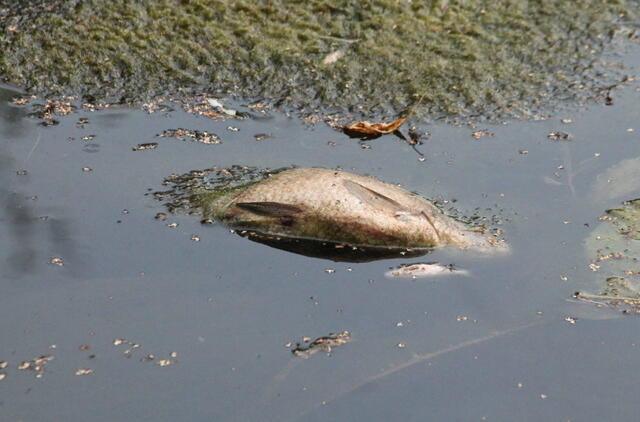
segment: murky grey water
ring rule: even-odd
[[[43,127],[27,115],[29,109],[8,103],[16,91],[5,85],[0,91],[0,287],[0,360],[9,362],[0,385],[0,413],[6,421],[221,420],[481,420],[621,420],[637,416],[638,319],[634,317],[608,318],[619,314],[566,301],[576,289],[598,289],[582,244],[604,210],[640,194],[640,185],[623,198],[601,198],[591,194],[596,176],[623,159],[640,156],[640,95],[633,84],[615,93],[614,106],[595,104],[557,114],[547,121],[481,126],[495,135],[474,140],[471,128],[436,124],[425,128],[433,134],[421,148],[427,158],[423,163],[409,146],[390,135],[370,142],[371,150],[321,124],[309,130],[296,119],[274,113],[266,120],[216,121],[179,112],[148,114],[134,110],[82,111],[62,119],[59,126]],[[149,193],[163,189],[162,181],[168,174],[235,164],[274,168],[292,165],[338,167],[401,184],[428,197],[451,200],[463,214],[498,215],[514,253],[505,257],[488,257],[442,249],[421,260],[455,263],[472,274],[419,281],[385,279],[387,268],[416,259],[347,264],[299,256],[248,241],[219,226],[203,226],[196,217],[170,215],[164,223],[153,218],[165,208]],[[354,339],[328,356],[322,352],[306,360],[293,356],[284,344],[349,329]],[[154,136],[164,130],[182,127],[218,133],[224,143],[213,146]],[[39,379],[36,371],[18,370],[20,363],[43,355],[54,355]],[[573,134],[572,141],[550,141],[546,134],[557,129]],[[158,141],[155,150],[132,151],[133,145]],[[113,345],[116,338],[141,345],[124,354],[130,344]],[[636,50],[627,58],[631,70],[640,60]],[[272,137],[256,142],[255,133],[272,133]],[[90,119],[83,129],[75,124],[81,116]],[[75,375],[77,369],[92,369],[91,375]],[[574,325],[564,320],[567,316],[579,318]],[[49,263],[58,256],[64,266]],[[151,353],[155,360],[140,361]]]

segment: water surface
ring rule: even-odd
[[[5,85],[0,92],[0,268],[0,361],[7,361],[6,378],[0,382],[0,412],[7,421],[218,420],[481,420],[577,420],[630,419],[637,415],[638,319],[568,301],[574,290],[598,289],[598,275],[592,272],[582,244],[604,210],[640,194],[640,186],[623,198],[597,198],[590,194],[597,175],[623,159],[640,156],[639,95],[634,84],[615,92],[613,107],[600,103],[561,112],[544,121],[512,121],[505,125],[453,126],[442,124],[421,127],[432,135],[419,147],[427,160],[422,161],[409,145],[390,135],[362,144],[326,126],[305,127],[299,120],[273,112],[268,119],[212,120],[175,110],[168,113],[120,109],[92,112],[84,110],[60,119],[60,125],[45,128],[28,116],[29,108],[8,102],[18,91]],[[150,194],[164,188],[162,182],[169,174],[236,164],[268,168],[316,166],[369,174],[455,206],[461,214],[495,217],[514,253],[508,256],[487,257],[443,248],[420,260],[451,263],[469,270],[471,275],[416,281],[386,279],[388,267],[417,260],[398,259],[360,264],[338,263],[296,255],[248,241],[217,225],[201,225],[197,217],[170,214],[165,222],[153,218],[166,208]],[[321,352],[306,360],[293,356],[285,344],[347,330],[354,339],[327,355]],[[155,136],[175,127],[218,133],[223,142],[215,146]],[[16,366],[41,355],[54,355],[40,378]],[[571,141],[551,141],[546,135],[559,130],[571,133]],[[158,141],[155,150],[132,151],[132,146]],[[114,345],[115,338],[141,345],[125,355],[127,344]],[[494,135],[475,139],[471,133],[484,128]],[[640,60],[636,50],[627,59],[631,70]],[[92,375],[74,375],[81,368],[93,369]],[[257,133],[268,133],[273,136],[256,142]],[[50,264],[51,258],[62,258],[64,266]],[[76,123],[85,116],[90,121],[82,127]],[[170,366],[155,364],[169,358]],[[154,361],[140,361],[151,353]]]

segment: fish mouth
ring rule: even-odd
[[[309,257],[331,260],[337,262],[363,263],[379,260],[399,258],[412,258],[422,256],[432,252],[434,248],[413,248],[385,246],[357,245],[341,242],[308,238],[292,237],[270,234],[253,230],[236,230],[236,234],[258,243],[289,252]]]

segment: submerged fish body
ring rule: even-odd
[[[269,175],[263,180],[233,190],[222,196],[217,196],[204,206],[205,217],[211,217],[224,222],[232,228],[255,231],[283,237],[310,239],[365,246],[404,248],[430,248],[447,245],[486,251],[499,249],[505,250],[506,246],[492,235],[487,235],[448,216],[426,199],[398,187],[372,178],[341,171],[316,168],[296,168]]]

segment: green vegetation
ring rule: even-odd
[[[619,72],[596,63],[599,56],[640,8],[634,0],[379,0],[357,1],[335,0],[112,0],[63,0],[46,7],[0,7],[0,74],[6,81],[46,95],[79,94],[90,100],[136,102],[162,95],[200,90],[252,99],[263,98],[275,103],[311,112],[316,108],[396,114],[419,101],[427,112],[451,115],[526,116],[559,101],[587,99],[621,78]],[[342,56],[333,63],[324,63],[328,55],[339,51]]]

